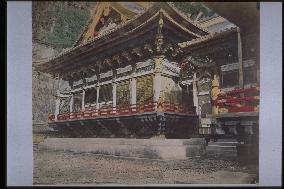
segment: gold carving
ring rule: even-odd
[[[221,92],[220,91],[219,86],[219,82],[216,76],[214,76],[214,80],[212,80],[212,85],[211,96],[213,101],[216,101]],[[212,113],[214,114],[218,114],[219,112],[219,108],[215,102],[215,104],[213,103],[212,109]]]
[[[145,102],[150,101],[152,101],[153,97],[153,76],[151,75],[147,76],[145,76],[137,78],[137,103]]]
[[[130,100],[130,80],[128,80],[121,82],[117,83],[117,105],[120,106],[125,104],[129,104]]]

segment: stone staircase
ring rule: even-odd
[[[236,139],[219,139],[215,142],[209,142],[207,147],[206,145],[206,155],[207,157],[211,157],[223,159],[233,159],[237,158],[237,147],[238,141],[237,143]]]

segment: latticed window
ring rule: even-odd
[[[94,88],[87,90],[85,93],[85,104],[94,104],[96,103],[97,93],[97,89],[95,88]]]
[[[166,101],[173,103],[181,103],[182,101],[182,90],[180,86],[171,78],[167,77],[163,77],[162,80],[162,84],[161,97]]]
[[[112,84],[108,84],[100,86],[99,95],[99,103],[102,103],[102,105],[107,105],[112,103]]]
[[[80,112],[82,109],[82,94],[80,93],[76,94],[74,96],[74,103],[73,108],[74,112]]]
[[[117,93],[117,106],[123,105],[125,104],[129,104],[130,100],[130,82],[129,80],[125,80],[127,81],[119,82],[117,85],[117,89],[116,87]]]
[[[145,76],[137,78],[137,85],[136,83],[137,90],[136,95],[137,99],[137,103],[146,102],[152,101],[153,97],[153,76],[149,75],[151,76]]]
[[[60,103],[60,108],[59,109],[60,113],[68,113],[70,108],[70,99],[68,98],[61,98]]]

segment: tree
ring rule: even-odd
[[[189,14],[191,19],[196,20],[197,20],[202,17],[209,17],[214,15],[215,13],[210,9],[205,6],[200,2],[174,2],[173,4],[181,11],[187,14]]]

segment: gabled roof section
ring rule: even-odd
[[[167,37],[175,37],[171,35],[180,35],[180,42],[197,38],[199,38],[209,33],[206,29],[202,28],[199,24],[192,21],[185,15],[180,12],[173,4],[164,2],[152,3],[144,12],[137,13],[130,19],[120,23],[116,26],[105,31],[86,41],[81,40],[91,31],[87,28],[95,27],[90,23],[94,22],[95,17],[93,17],[83,33],[76,46],[50,59],[46,62],[43,62],[38,65],[38,70],[51,73],[57,72],[64,69],[65,66],[79,66],[80,62],[90,57],[96,57],[104,52],[109,52],[105,49],[112,49],[123,41],[137,39],[142,35],[148,32],[150,28],[154,28],[159,26],[159,16],[162,12],[164,20],[164,28],[169,28],[173,33]],[[105,11],[110,4],[97,4],[98,7],[102,5],[103,9],[96,8],[102,15],[104,9]],[[121,15],[128,15],[120,10],[116,11]],[[99,15],[99,13],[94,13],[94,15]],[[156,37],[152,35],[148,37]],[[112,6],[116,8],[119,6]],[[117,49],[122,50],[121,47]]]
[[[94,38],[97,35],[119,24],[125,23],[128,20],[132,18],[136,15],[140,13],[145,12],[150,6],[150,2],[98,2],[94,8],[92,12],[92,15],[89,20],[83,31],[75,43],[74,46],[76,46],[80,44],[85,43],[89,40]],[[108,21],[113,23],[107,23]]]
[[[86,43],[91,40],[95,38],[100,34],[102,34],[124,23],[145,12],[148,14],[152,12],[148,10],[152,7],[163,7],[169,14],[169,16],[180,17],[176,20],[180,20],[182,21],[187,20],[192,26],[204,31],[207,32],[207,30],[203,27],[197,23],[194,23],[189,17],[178,10],[172,3],[142,2],[98,2],[94,8],[93,13],[90,19],[84,29],[84,30],[76,41],[73,47]],[[106,23],[108,18],[111,23]],[[201,31],[195,30],[198,34]]]

